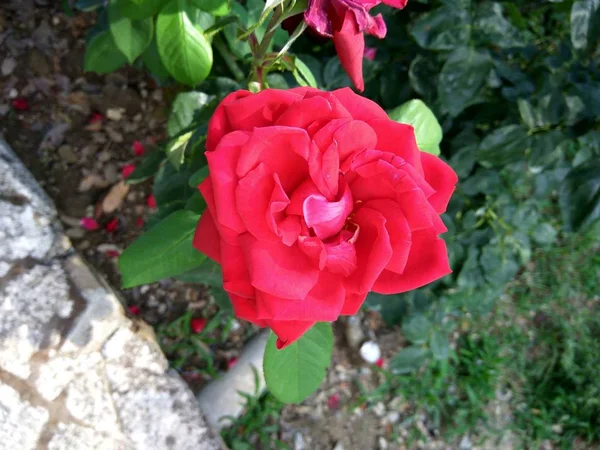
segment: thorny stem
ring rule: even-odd
[[[264,65],[264,60],[270,43],[278,28],[278,23],[283,13],[283,9],[282,5],[278,5],[275,9],[273,14],[267,26],[266,31],[260,43],[253,52],[253,70],[257,81],[259,82],[261,90],[266,88],[266,82],[265,77],[266,73]],[[256,41],[255,33],[252,33],[250,39],[255,39]]]

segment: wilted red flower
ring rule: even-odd
[[[208,206],[200,219],[194,238],[194,246],[222,266],[223,287],[230,297],[236,317],[271,328],[278,337],[277,346],[282,348],[294,342],[316,323],[336,320],[339,316],[356,314],[370,291],[385,294],[406,292],[423,286],[451,273],[445,242],[438,237],[447,230],[440,216],[445,211],[458,179],[453,169],[435,155],[419,151],[412,126],[393,121],[377,104],[354,93],[348,88],[326,93],[309,87],[286,90],[267,89],[256,94],[240,91],[229,94],[216,109],[209,123],[206,144],[209,175],[198,187]]]
[[[193,318],[190,323],[190,327],[191,331],[195,334],[202,332],[205,327],[207,322],[205,318]]]
[[[107,232],[111,233],[115,232],[118,228],[119,224],[119,221],[117,217],[113,217],[106,225],[105,228]]]
[[[136,140],[135,140],[132,145],[133,153],[134,151],[135,156],[143,156],[145,152],[145,150],[144,145],[140,142]]]
[[[156,200],[154,194],[151,194],[147,197],[146,202],[148,207],[152,209],[155,209],[157,206]]]
[[[99,229],[99,225],[95,218],[89,217],[84,217],[80,219],[80,223],[81,227],[89,231],[93,231]]]
[[[362,63],[365,45],[363,32],[381,39],[385,37],[387,30],[381,13],[374,17],[369,14],[369,10],[382,2],[389,6],[400,9],[405,7],[408,0],[309,0],[308,7],[304,15],[307,25],[322,35],[332,38],[339,58],[342,65],[358,90],[364,91],[364,82],[362,72]]]
[[[14,109],[20,111],[26,111],[30,109],[29,104],[26,98],[20,97],[12,100],[11,104]]]
[[[122,175],[124,179],[127,179],[135,170],[135,165],[131,164],[129,164],[122,167]]]

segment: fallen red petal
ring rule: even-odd
[[[129,312],[133,315],[139,315],[141,311],[139,307],[134,305],[132,305],[128,307]]]
[[[126,179],[133,173],[135,169],[135,165],[131,164],[129,164],[122,167],[122,175],[124,179]]]
[[[16,98],[12,100],[12,106],[15,110],[22,111],[26,111],[30,109],[27,99],[20,97],[22,98]]]
[[[145,152],[145,150],[144,145],[140,142],[136,140],[136,141],[133,142],[132,148],[135,155],[136,156],[143,156]]]
[[[137,217],[136,222],[136,226],[139,228],[143,228],[144,224],[145,223],[143,218],[141,217]]]
[[[228,360],[228,370],[230,370],[235,366],[238,361],[238,358],[234,357],[233,357]]]
[[[120,255],[120,253],[116,250],[108,250],[105,252],[105,256],[108,258],[112,258],[119,257]]]
[[[147,197],[146,202],[148,207],[152,209],[158,208],[157,207],[157,205],[156,200],[154,194],[151,194]]]
[[[88,122],[89,124],[93,124],[98,122],[102,122],[104,120],[104,116],[102,114],[95,112],[93,112],[90,117],[89,121]]]
[[[106,224],[105,228],[107,232],[111,233],[115,232],[118,228],[119,226],[119,222],[118,218],[114,217]]]
[[[89,231],[97,230],[99,227],[99,225],[95,218],[89,217],[85,217],[81,218],[80,223],[81,227]]]
[[[383,358],[379,358],[376,362],[377,363],[375,363],[378,368],[382,368],[384,365],[384,360]]]
[[[327,402],[329,409],[336,410],[339,408],[340,404],[340,397],[338,393],[335,393],[328,398]]]
[[[193,333],[196,334],[200,333],[205,327],[206,323],[206,319],[202,318],[195,318],[191,320],[190,324],[190,328]]]

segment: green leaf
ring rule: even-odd
[[[522,36],[520,31],[507,20],[504,17],[502,4],[497,2],[485,2],[478,6],[475,16],[474,23],[474,34],[476,39],[482,43],[492,45],[503,48],[523,47],[526,43]]]
[[[422,366],[426,359],[428,354],[427,350],[420,347],[413,346],[402,349],[392,360],[390,366],[394,373],[399,374],[405,374],[417,371]]]
[[[435,360],[443,361],[448,359],[450,354],[450,348],[447,336],[439,330],[435,330],[431,335],[429,343],[430,348],[433,356]]]
[[[132,174],[126,179],[126,184],[138,184],[148,179],[156,174],[159,168],[161,163],[165,160],[166,156],[165,152],[161,149],[155,149],[143,159],[142,163],[138,165]]]
[[[200,265],[206,257],[194,248],[192,244],[194,233],[199,219],[198,215],[188,211],[177,211],[164,219],[150,230],[145,233],[133,242],[120,256],[118,265],[122,276],[122,284],[124,288],[128,288],[139,285],[151,283],[167,277],[177,275]]]
[[[189,132],[181,135],[171,140],[168,144],[165,150],[167,157],[173,166],[178,170],[179,170],[184,161],[185,157],[185,151],[187,144],[191,137],[193,132]]]
[[[417,314],[412,316],[403,324],[402,329],[404,335],[411,343],[416,344],[420,344],[425,342],[428,340],[431,329],[431,323],[426,317],[421,314]]]
[[[204,167],[200,169],[191,176],[189,180],[189,184],[191,188],[197,189],[198,185],[203,182],[206,177],[207,177],[209,173],[208,166],[204,166]]]
[[[123,13],[119,6],[121,4],[116,0],[112,0],[109,5],[108,12],[110,31],[116,44],[119,49],[127,58],[131,65],[146,49],[151,43],[154,32],[154,27],[153,20],[149,18],[141,20],[132,20]]]
[[[600,161],[596,160],[595,161],[582,165],[572,169],[563,180],[559,193],[559,203],[564,223],[567,229],[571,231],[576,231],[580,229],[586,228],[591,225],[600,218]]]
[[[164,83],[170,78],[170,74],[164,65],[159,55],[157,46],[155,37],[142,55],[142,60],[145,66],[149,72],[157,78],[160,83]]]
[[[229,0],[191,0],[191,3],[198,8],[211,14],[214,16],[225,16],[230,12],[231,8]]]
[[[294,59],[294,65],[295,69],[293,75],[297,82],[302,86],[309,86],[315,88],[317,87],[317,83],[315,77],[310,69],[301,59],[296,56]]]
[[[421,55],[417,55],[412,61],[409,68],[409,79],[411,87],[428,101],[432,101],[437,93],[437,77],[440,70],[431,58],[426,58]]]
[[[572,6],[570,19],[571,25],[571,41],[574,48],[579,50],[583,50],[591,47],[600,34],[600,0],[580,0],[574,2]]]
[[[509,125],[494,130],[483,139],[478,148],[476,153],[478,162],[485,167],[502,167],[509,163],[523,158],[529,146],[529,138],[524,127],[517,125]]]
[[[115,71],[127,63],[127,58],[119,49],[116,44],[110,31],[106,30],[95,34],[87,44],[84,59],[84,70],[88,72],[105,73],[109,73]]]
[[[209,75],[213,61],[212,49],[202,30],[191,21],[189,14],[192,10],[188,10],[186,0],[172,0],[163,7],[158,16],[156,27],[158,51],[165,66],[176,80],[187,85],[194,86],[201,82]]]
[[[286,403],[300,403],[320,386],[326,375],[326,371],[331,359],[333,344],[333,335],[331,324],[323,322],[318,322],[299,339],[281,350],[276,349],[277,337],[272,333],[268,339],[265,351],[263,366],[266,384],[270,392],[279,400]]]
[[[453,6],[444,6],[422,16],[415,21],[411,30],[411,34],[418,44],[423,48],[433,50],[451,50],[469,43],[471,33],[469,12],[459,7]]]
[[[429,153],[436,155],[440,155],[440,150],[439,145],[443,137],[442,129],[434,114],[427,106],[424,102],[418,99],[413,99],[387,113],[391,119],[398,122],[412,125],[414,128],[417,144],[420,150]]]
[[[210,258],[206,258],[202,264],[195,268],[181,274],[176,277],[178,279],[186,282],[200,284],[205,284],[215,288],[223,285],[223,280],[221,266]]]
[[[120,9],[122,14],[130,19],[139,20],[150,18],[156,13],[165,2],[165,0],[145,0],[141,1],[133,0],[116,0]]]
[[[481,101],[480,96],[484,87],[490,71],[492,67],[492,61],[487,53],[483,53],[471,48],[461,47],[451,53],[443,67],[439,77],[438,90],[439,99],[442,105],[451,116],[457,116],[466,108]]]
[[[74,7],[82,11],[88,12],[93,11],[99,8],[104,5],[104,0],[79,0],[75,3]]]
[[[168,136],[173,137],[185,130],[193,124],[195,116],[199,114],[206,105],[209,104],[213,97],[202,92],[193,91],[178,94],[173,104],[167,125]]]

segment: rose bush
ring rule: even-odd
[[[450,273],[446,245],[438,236],[447,231],[441,219],[457,181],[456,173],[439,158],[419,150],[412,127],[392,121],[377,104],[355,94],[348,88],[326,93],[309,87],[287,90],[266,90],[255,94],[241,90],[228,95],[217,108],[209,123],[206,145],[209,175],[198,187],[208,206],[199,222],[194,238],[194,247],[222,265],[223,285],[238,317],[272,329],[278,337],[277,347],[282,348],[296,340],[317,322],[336,320],[339,315],[351,315],[357,312],[369,291],[387,294],[405,292],[422,286]]]

